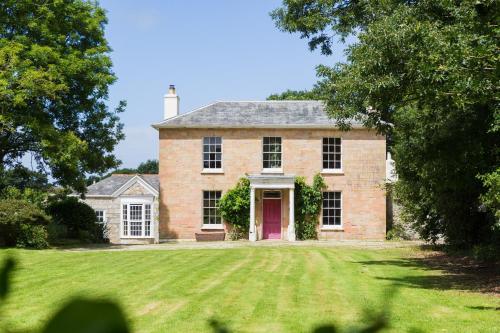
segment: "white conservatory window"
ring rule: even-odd
[[[152,218],[151,207],[151,203],[122,203],[122,235],[126,237],[150,237],[152,233],[151,216]]]

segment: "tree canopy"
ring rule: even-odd
[[[268,96],[267,100],[322,100],[326,98],[327,94],[326,87],[323,81],[318,83],[310,90],[302,90],[298,91],[294,90],[288,90],[282,93],[274,94]]]
[[[498,91],[499,74],[498,27],[500,9],[498,1],[488,0],[454,2],[443,0],[406,1],[402,0],[376,1],[302,0],[283,0],[283,6],[270,13],[278,27],[284,31],[300,34],[301,38],[307,39],[311,50],[319,48],[324,55],[333,54],[332,45],[336,38],[343,40],[352,35],[354,40],[345,50],[347,61],[333,66],[318,66],[317,71],[321,84],[326,89],[325,98],[328,113],[339,122],[343,129],[349,129],[350,119],[356,119],[390,137],[399,180],[396,193],[406,212],[416,227],[426,239],[435,239],[442,235],[450,244],[467,245],[482,242],[497,226],[491,216],[482,212],[480,198],[494,182],[482,183],[480,175],[493,173],[499,166],[500,119]]]
[[[140,163],[137,168],[125,168],[117,169],[113,171],[104,177],[104,178],[114,173],[129,174],[137,174],[135,173],[144,174],[158,174],[159,170],[159,163],[157,159],[149,159],[144,162]]]
[[[94,1],[74,0],[63,1],[19,0],[5,0],[0,3],[0,172],[20,163],[22,157],[30,153],[39,170],[50,174],[60,185],[72,187],[80,192],[84,191],[86,173],[102,173],[120,164],[113,152],[115,145],[124,137],[118,115],[125,108],[125,102],[120,102],[116,109],[110,111],[106,105],[109,87],[116,79],[109,54],[111,50],[104,36],[104,28],[107,21],[104,10]]]
[[[155,159],[151,159],[144,162],[140,163],[138,167],[137,168],[137,172],[141,174],[158,174],[159,172],[159,161]]]
[[[159,161],[156,159],[148,159],[148,160],[139,164],[137,168],[124,168],[116,169],[110,172],[103,176],[97,176],[93,175],[87,178],[87,186],[95,182],[99,181],[112,175],[113,174],[159,174]]]

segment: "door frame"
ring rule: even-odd
[[[264,238],[264,229],[265,223],[264,208],[264,204],[265,200],[280,200],[280,236],[279,240],[283,239],[283,233],[282,229],[283,221],[283,194],[281,190],[274,190],[271,189],[267,190],[263,190],[262,195],[262,240],[268,239],[270,238]],[[265,193],[268,192],[279,192],[281,196],[272,198],[274,197],[265,198]]]

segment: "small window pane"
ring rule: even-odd
[[[340,226],[341,224],[342,209],[341,204],[341,192],[323,192],[323,206],[322,211],[323,217],[322,219],[323,225],[330,226]]]
[[[323,168],[328,169],[342,169],[341,160],[341,138],[323,138]]]
[[[128,212],[127,208],[128,206],[126,204],[122,206],[122,213],[123,235],[126,236],[128,235],[128,226],[129,228],[128,221]]]
[[[205,137],[203,140],[203,168],[208,169],[217,169],[222,168],[222,137]],[[219,161],[219,163],[216,162]]]
[[[210,224],[222,224],[222,220],[219,213],[218,204],[221,197],[221,191],[204,191],[203,194],[204,199],[203,202],[203,223],[207,225]]]
[[[104,216],[105,214],[103,210],[97,210],[95,211],[96,217],[96,219],[98,223],[104,223],[105,221],[105,216]]]
[[[281,168],[282,156],[281,137],[263,137],[263,168],[267,169],[270,168]]]
[[[144,208],[145,210],[144,232],[145,237],[146,236],[150,236],[151,234],[151,206],[150,204],[146,204]]]

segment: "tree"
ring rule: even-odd
[[[278,94],[273,94],[268,97],[267,100],[321,100],[325,99],[327,94],[326,87],[323,81],[321,81],[314,85],[314,87],[310,90],[299,90],[301,91],[288,90],[282,93]]]
[[[443,235],[449,243],[461,246],[469,246],[486,240],[493,229],[494,219],[489,218],[480,210],[480,196],[487,191],[478,176],[492,173],[499,165],[499,142],[500,114],[498,102],[499,60],[498,37],[499,2],[491,0],[454,2],[429,0],[421,1],[391,0],[387,1],[283,0],[283,6],[270,13],[278,27],[287,32],[295,33],[308,40],[311,50],[319,48],[324,55],[332,54],[333,41],[354,36],[355,41],[346,48],[347,61],[331,67],[318,65],[317,72],[326,87],[327,112],[338,121],[342,129],[349,129],[351,120],[356,119],[390,137],[399,180],[396,189],[396,195],[416,227],[426,239],[433,240]]]
[[[127,168],[115,169],[114,171],[110,172],[103,176],[99,176],[93,175],[87,178],[87,185],[90,185],[103,179],[109,177],[113,174],[158,174],[159,170],[159,164],[158,160],[154,159],[150,159],[142,163],[141,162],[137,168]]]
[[[139,165],[137,169],[137,173],[144,174],[158,174],[159,170],[159,164],[158,160],[154,159],[150,159],[145,162],[143,162]]]
[[[24,190],[28,188],[36,190],[40,190],[45,191],[49,188],[49,184],[47,176],[43,173],[31,170],[21,165],[16,165],[6,170],[5,170],[0,179],[0,192],[5,188],[11,186],[16,188],[20,190]]]
[[[85,174],[90,173],[101,173],[120,164],[113,154],[114,147],[124,137],[117,113],[124,111],[125,103],[121,101],[115,110],[110,111],[105,103],[108,97],[108,87],[116,80],[109,55],[111,50],[104,36],[104,27],[107,22],[104,10],[94,1],[74,0],[63,1],[17,0],[5,0],[0,3],[0,173],[18,162],[24,156],[30,153],[40,169],[48,173],[63,186],[70,186],[83,193],[85,186]]]

